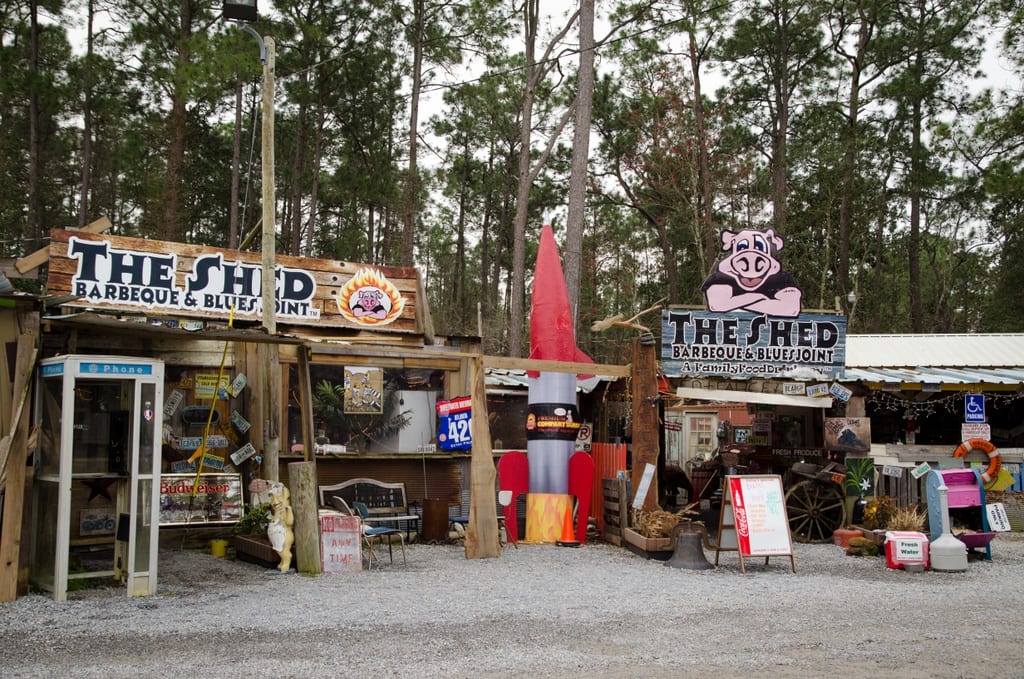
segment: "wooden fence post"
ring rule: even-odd
[[[293,462],[288,464],[288,476],[294,521],[293,529],[295,534],[296,570],[306,574],[321,574],[321,562],[319,520],[316,481],[316,462]]]

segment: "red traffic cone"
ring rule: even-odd
[[[571,508],[567,507],[564,520],[561,539],[555,542],[558,546],[569,547],[578,547],[582,544],[575,539],[573,528],[572,515]]]

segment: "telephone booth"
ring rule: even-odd
[[[81,585],[82,579],[109,578],[126,585],[129,597],[156,594],[159,538],[159,491],[161,450],[164,365],[160,360],[130,357],[67,355],[40,361],[35,409],[39,433],[32,502],[34,527],[29,576],[33,584],[52,593],[55,601],[66,601],[68,591]]]

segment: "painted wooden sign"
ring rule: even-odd
[[[331,512],[325,512],[320,515],[322,572],[327,573],[352,572],[362,570],[360,537],[361,533],[361,523],[359,517],[349,516]]]
[[[793,378],[834,379],[842,376],[844,371],[846,318],[840,315],[802,314],[802,292],[791,275],[784,269],[778,255],[784,246],[784,239],[771,228],[765,231],[746,229],[737,232],[723,230],[720,235],[723,254],[701,287],[707,303],[707,312],[664,309],[662,327],[662,368],[666,376],[720,376],[732,378]]]
[[[164,315],[227,320],[233,307],[235,320],[260,320],[262,316],[262,262],[260,253],[255,253],[134,238],[90,234],[79,231],[52,230],[48,288],[50,295],[79,297],[67,305],[102,309],[142,312]],[[411,267],[375,267],[339,261],[276,255],[275,262],[276,317],[279,323],[416,333],[423,332],[417,320],[418,294],[418,271]]]

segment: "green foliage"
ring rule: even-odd
[[[702,304],[700,285],[714,261],[707,240],[725,228],[767,227],[786,204],[784,264],[804,291],[804,308],[833,308],[843,261],[858,301],[850,322],[851,331],[1019,331],[1024,329],[1024,149],[1024,104],[1018,92],[998,84],[986,92],[973,71],[988,21],[1004,30],[997,59],[1019,76],[1024,66],[1024,24],[1018,3],[924,2],[802,3],[710,3],[699,0],[683,3],[622,2],[607,8],[624,30],[599,47],[591,153],[577,326],[621,312],[631,315],[669,293],[677,304]],[[421,137],[415,245],[438,333],[478,334],[478,302],[486,352],[502,353],[507,343],[524,64],[523,48],[508,40],[522,31],[521,15],[492,0],[459,3],[285,0],[264,11],[256,30],[277,40],[275,151],[280,250],[372,265],[396,259],[411,136]],[[231,174],[239,172],[239,232],[251,230],[260,215],[260,62],[252,37],[217,19],[219,5],[209,0],[189,3],[116,1],[106,8],[119,31],[95,28],[92,55],[84,55],[82,7],[49,2],[33,73],[27,5],[5,5],[0,29],[0,257],[22,257],[49,228],[77,225],[82,194],[85,112],[91,120],[86,219],[108,216],[117,234],[147,237],[168,233],[193,244],[227,245],[231,216]],[[538,28],[538,50],[551,76],[536,84],[531,157],[536,160],[576,94],[575,26],[547,53],[545,41],[561,27],[546,23]],[[570,122],[532,186],[525,248],[527,292],[536,234],[545,212],[560,218],[568,170]],[[615,362],[633,335],[617,328],[598,335],[577,331],[578,343],[596,357]],[[409,130],[413,63],[418,53],[424,94],[418,130]],[[39,205],[28,205],[31,122],[37,135]],[[710,173],[700,176],[698,101],[702,103]],[[235,82],[243,83],[238,162],[235,166]],[[703,179],[712,189],[711,228],[701,223]],[[178,202],[176,231],[165,224],[168,197]],[[869,38],[856,61],[851,53],[862,35]],[[30,211],[42,233],[31,233]]]
[[[271,518],[272,510],[270,503],[261,503],[255,506],[248,504],[244,504],[244,510],[242,519],[236,524],[234,529],[237,534],[246,535],[265,535]]]
[[[863,523],[864,527],[870,529],[886,529],[895,514],[897,510],[894,498],[887,496],[878,496],[870,499],[865,507]]]

